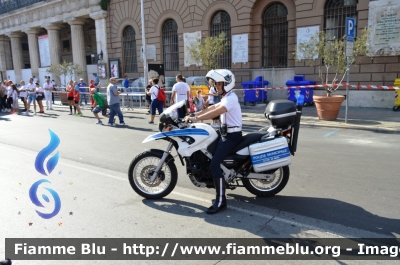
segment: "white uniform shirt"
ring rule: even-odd
[[[174,91],[176,92],[175,99],[174,98],[175,103],[182,101],[187,99],[187,92],[190,92],[190,88],[188,84],[184,82],[179,82],[175,84],[172,89],[173,93]]]
[[[19,89],[18,89],[20,93],[20,97],[26,97],[27,95],[26,89],[26,85],[21,86]]]
[[[241,127],[242,125],[242,117],[241,108],[236,94],[232,92],[228,92],[224,97],[222,97],[220,104],[223,106],[227,109],[226,113],[220,115],[221,123],[222,124],[226,124],[228,128],[231,127],[237,127],[235,126]]]
[[[156,99],[158,95],[159,87],[158,85],[155,85],[151,87],[149,91],[151,94],[151,100],[152,100]]]

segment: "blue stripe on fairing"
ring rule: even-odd
[[[180,136],[200,135],[204,135],[208,136],[209,134],[206,130],[202,129],[194,128],[193,129],[189,128],[189,129],[176,130],[167,132],[158,133],[151,136],[151,138],[158,139],[158,138]]]

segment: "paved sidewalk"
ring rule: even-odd
[[[303,107],[303,111],[301,121],[301,126],[317,126],[338,128],[345,129],[356,129],[390,133],[400,133],[400,111],[396,112],[391,109],[373,108],[349,107],[348,110],[348,116],[347,125],[345,122],[345,107],[342,107],[339,113],[338,119],[334,121],[327,121],[319,120],[315,106]],[[244,119],[250,119],[256,121],[261,121],[265,119],[263,113],[265,109],[265,106],[242,106],[242,111]]]

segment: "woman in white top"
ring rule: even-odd
[[[20,83],[19,93],[22,103],[23,101],[25,112],[27,108],[27,94],[25,82],[22,79]]]
[[[157,99],[160,88],[161,89],[158,84],[159,81],[158,78],[153,78],[152,81],[153,86],[150,89],[147,93],[151,98],[152,102],[151,103],[151,107],[150,109],[151,113],[150,121],[147,123],[152,124],[154,124],[154,120],[156,112],[157,109],[159,114],[161,114],[163,111],[164,102],[160,101]]]
[[[38,112],[40,113],[44,113],[43,104],[42,102],[44,98],[44,91],[42,87],[40,87],[39,83],[35,83],[36,85],[36,95],[37,95],[36,99],[38,103],[40,111]]]

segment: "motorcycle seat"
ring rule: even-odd
[[[233,154],[242,149],[249,146],[249,145],[254,143],[260,140],[263,135],[264,137],[265,133],[251,133],[246,135],[244,135],[242,141],[229,153],[232,154]]]

